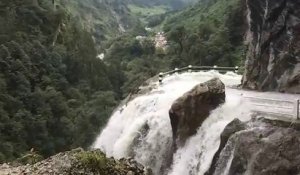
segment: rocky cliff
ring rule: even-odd
[[[126,159],[116,160],[112,158],[106,158],[104,154],[98,150],[92,151],[85,151],[79,148],[67,152],[63,152],[44,160],[31,165],[30,164],[17,166],[17,165],[8,164],[4,164],[0,165],[0,175],[24,175],[28,174],[33,175],[52,175],[56,174],[65,175],[83,175],[87,174],[96,175],[104,174],[117,175],[149,175],[152,173],[148,170],[144,169],[144,167],[132,159]]]
[[[294,123],[282,121],[271,120],[263,118],[256,119],[254,118],[247,122],[242,122],[236,119],[226,126],[221,136],[221,143],[219,149],[215,155],[210,169],[205,175],[217,175],[225,173],[230,175],[243,174],[268,175],[268,174],[279,175],[294,175],[299,174],[300,170],[299,166],[300,160],[299,154],[300,152],[299,146],[300,142],[300,127],[299,123]]]
[[[245,68],[244,77],[242,83],[244,88],[267,91],[272,90],[293,93],[300,93],[300,14],[300,0],[247,0],[248,18],[249,30],[247,35],[248,47],[248,51]]]

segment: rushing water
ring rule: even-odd
[[[227,124],[235,118],[242,120],[248,120],[250,116],[250,103],[245,102],[243,96],[257,96],[259,93],[248,92],[231,89],[230,86],[239,84],[241,80],[241,76],[233,73],[222,74],[212,71],[208,72],[204,72],[176,74],[166,77],[161,85],[156,82],[151,83],[155,88],[146,94],[137,97],[125,105],[120,107],[111,117],[107,125],[98,137],[93,147],[99,148],[107,154],[107,156],[112,156],[116,158],[129,157],[134,157],[134,159],[146,166],[151,168],[155,174],[159,175],[163,174],[176,175],[202,175],[208,170],[214,155],[218,148],[220,140],[220,135]],[[226,102],[218,108],[211,112],[210,116],[203,123],[196,134],[189,139],[184,146],[178,149],[173,155],[173,161],[170,166],[167,162],[172,146],[172,134],[170,121],[168,111],[175,100],[196,85],[211,79],[215,77],[220,78],[226,86]],[[269,95],[273,97],[274,93]]]

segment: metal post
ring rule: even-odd
[[[178,70],[178,68],[173,69],[176,71],[173,73],[178,73],[179,68]]]
[[[296,107],[295,105],[295,110],[296,114],[295,114],[298,121],[300,118],[300,114],[299,107],[300,101],[298,98],[295,103]]]
[[[188,72],[192,72],[192,65],[189,65],[188,68]]]
[[[163,73],[159,73],[159,82],[161,85],[163,78]]]
[[[237,65],[235,68],[235,73],[238,73],[239,67]]]

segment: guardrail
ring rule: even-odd
[[[294,116],[298,121],[300,118],[300,100],[298,99],[294,101],[290,100],[286,100],[274,99],[255,97],[243,96],[243,98],[249,99],[253,101],[257,100],[260,101],[260,105],[258,101],[258,103],[253,103],[254,106],[264,107],[275,107],[278,109],[282,109],[291,110],[293,111],[289,113],[271,112],[267,112],[269,113],[284,115]],[[238,66],[234,67],[228,67],[208,66],[195,66],[189,65],[189,66],[181,68],[176,68],[173,70],[167,72],[163,72],[159,73],[159,83],[162,83],[163,77],[170,74],[188,71],[188,72],[197,71],[201,71],[216,70],[220,72],[225,72],[229,71],[238,72],[239,68]],[[278,106],[277,102],[278,103],[287,103],[291,105],[293,105],[293,107]],[[265,112],[267,111],[262,110],[260,111],[256,111],[259,112]],[[266,102],[267,103],[262,103],[262,102]],[[255,109],[258,110],[260,109]]]
[[[296,101],[288,100],[273,99],[267,98],[255,97],[251,97],[243,96],[243,98],[247,99],[250,101],[256,101],[256,103],[252,103],[253,106],[259,107],[263,107],[265,109],[261,110],[258,108],[254,109],[254,111],[259,112],[264,112],[277,115],[286,115],[294,117],[298,120],[300,119],[300,100],[298,99],[294,100]],[[281,109],[289,111],[289,113],[287,113],[276,111],[275,110],[271,112],[266,110],[267,107],[272,108]],[[286,106],[282,105],[283,103],[293,105],[291,106]],[[279,104],[277,103],[281,103],[281,105]]]
[[[239,67],[238,66],[234,67],[226,67],[210,66],[195,66],[189,65],[189,66],[181,68],[176,68],[173,70],[167,72],[163,72],[159,73],[159,82],[161,83],[162,81],[164,76],[169,75],[175,73],[183,72],[188,71],[188,72],[197,71],[201,71],[216,70],[220,72],[224,72],[231,71],[237,72],[239,69]]]

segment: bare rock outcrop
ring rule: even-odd
[[[294,93],[300,93],[300,0],[247,0],[249,30],[247,36],[248,50],[242,84],[244,88],[266,91],[276,91]]]
[[[273,120],[262,118],[256,119],[254,118],[247,122],[242,122],[237,119],[230,123],[225,129],[221,136],[221,144],[218,152],[216,153],[210,169],[205,175],[218,175],[224,173],[230,175],[244,174],[267,175],[295,175],[300,173],[300,123],[295,123],[283,121]]]
[[[193,89],[186,93],[181,97],[176,100],[171,107],[169,111],[169,115],[170,117],[173,134],[173,140],[176,146],[177,147],[181,146],[185,143],[186,139],[195,134],[198,128],[202,123],[209,115],[211,110],[215,109],[217,107],[225,101],[225,86],[218,77],[208,81],[200,84],[194,87]]]
[[[104,153],[98,150],[92,151],[85,151],[81,149],[73,149],[75,150],[60,153],[44,160],[31,165],[30,164],[17,166],[10,164],[4,164],[0,165],[0,174],[3,175],[58,175],[56,174],[65,175],[84,175],[88,174],[93,175],[100,175],[104,174],[117,175],[150,175],[152,174],[150,170],[146,170],[143,166],[132,159],[124,159],[116,160],[112,158],[107,158]]]

